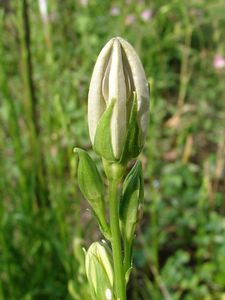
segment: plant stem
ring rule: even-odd
[[[42,147],[42,143],[40,135],[41,131],[40,130],[41,127],[39,121],[40,118],[39,113],[39,106],[38,99],[36,96],[33,75],[32,61],[31,40],[30,24],[29,15],[29,1],[25,0],[18,2],[16,7],[18,12],[18,16],[17,25],[18,30],[21,54],[20,60],[21,68],[21,75],[23,87],[24,109],[24,119],[27,127],[28,133],[31,156],[32,161],[32,165],[35,171],[34,177],[35,179],[35,183],[34,194],[36,198],[38,207],[44,207],[48,202],[48,191],[46,173],[46,167]],[[30,204],[30,200],[28,203],[28,209]]]
[[[116,180],[112,180],[109,185],[109,191],[110,213],[110,223],[112,239],[111,240],[113,255],[114,273],[114,277],[116,292],[117,296],[119,300],[126,300],[125,281],[124,273],[123,269],[122,254],[121,240],[119,224],[119,210],[118,187],[118,181]]]

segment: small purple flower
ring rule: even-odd
[[[118,16],[120,13],[120,8],[116,6],[113,6],[110,11],[110,15],[113,16]]]
[[[149,9],[145,9],[141,14],[141,19],[145,22],[147,22],[151,20],[152,16],[152,11]]]
[[[221,69],[225,67],[225,59],[222,55],[218,54],[216,54],[214,58],[213,65],[215,69]]]
[[[130,14],[129,16],[128,14],[125,20],[125,25],[129,26],[135,23],[136,19],[136,16],[134,14]]]

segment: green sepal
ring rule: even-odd
[[[103,194],[104,196],[104,185],[102,179],[94,162],[91,158],[86,151],[78,148],[75,148],[74,152],[78,154],[79,159],[78,168],[78,181],[79,187],[83,195],[87,200],[92,208],[97,220],[101,230],[104,236],[108,239],[110,239],[110,230],[105,217],[105,204]]]
[[[122,198],[120,202],[120,214],[121,228],[124,236],[126,240],[130,243],[133,239],[135,233],[136,225],[138,221],[138,213],[139,207],[143,199],[144,190],[143,181],[142,169],[141,162],[137,161],[127,176],[124,182],[122,194]]]
[[[138,156],[142,149],[143,145],[139,145],[139,129],[137,119],[137,96],[134,92],[133,99],[128,125],[125,142],[124,146],[120,160],[120,163],[124,164],[132,158],[134,158]]]
[[[126,285],[129,281],[130,275],[133,268],[132,266],[130,267],[129,267],[127,271],[125,273],[125,277]]]
[[[115,103],[115,99],[112,99],[111,103],[110,104],[103,114],[99,121],[96,129],[93,148],[94,148],[95,152],[107,160],[112,161],[116,161],[116,158],[114,157],[111,139],[111,121],[113,110]]]

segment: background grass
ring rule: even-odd
[[[99,51],[111,37],[119,35],[127,39],[136,49],[140,56],[151,85],[151,114],[148,136],[144,151],[140,158],[143,164],[145,181],[145,199],[144,214],[138,228],[135,246],[134,269],[128,289],[128,299],[150,299],[221,300],[225,298],[225,190],[224,185],[225,133],[225,60],[225,6],[222,0],[165,1],[161,0],[147,1],[69,0],[63,1],[47,0],[47,15],[41,13],[40,4],[46,1],[19,0],[0,0],[0,7],[0,178],[0,299],[6,300],[53,299],[90,299],[83,267],[81,246],[88,246],[92,240],[99,238],[97,227],[86,202],[82,198],[76,185],[76,161],[72,150],[74,146],[91,149],[87,126],[87,93],[92,70]]]

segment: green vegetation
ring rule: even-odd
[[[151,85],[151,114],[147,139],[144,150],[140,157],[143,166],[145,189],[145,202],[134,245],[134,267],[128,288],[128,299],[135,300],[222,300],[225,296],[225,269],[224,265],[225,249],[225,137],[224,133],[225,119],[225,5],[223,0],[159,1],[105,1],[48,0],[47,15],[40,14],[40,1],[24,0],[0,0],[0,181],[0,300],[90,299],[83,263],[83,254],[81,247],[87,248],[93,240],[101,239],[94,219],[77,186],[76,177],[77,161],[72,149],[76,146],[90,151],[91,147],[87,126],[87,94],[92,70],[99,51],[111,37],[119,35],[128,40],[135,48],[140,56]],[[99,164],[98,157],[92,152],[92,158]]]

